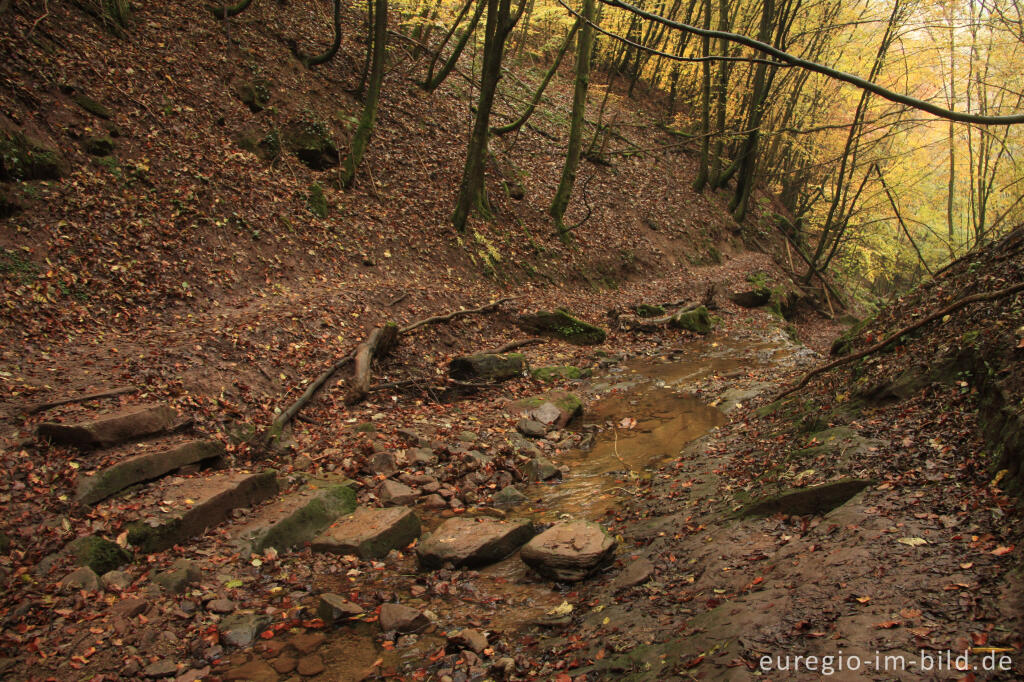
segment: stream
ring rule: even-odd
[[[529,518],[539,525],[571,518],[600,521],[633,495],[638,481],[648,478],[689,443],[728,421],[726,411],[736,403],[720,396],[732,386],[767,390],[772,386],[751,377],[752,371],[791,365],[812,351],[794,344],[779,332],[775,337],[744,338],[728,337],[697,341],[657,357],[631,359],[609,367],[572,389],[585,402],[584,418],[570,428],[594,433],[593,446],[587,450],[574,449],[549,457],[564,471],[561,479],[532,484],[524,491],[528,501],[509,515]],[[509,634],[532,625],[539,617],[563,603],[574,588],[552,589],[551,584],[531,574],[516,554],[476,572],[437,572],[442,581],[448,581],[438,598],[421,596],[441,623],[478,623],[481,629]],[[423,666],[423,659],[444,644],[444,633],[402,637],[394,650],[379,651],[386,667]],[[442,518],[423,518],[425,535],[442,522]],[[352,641],[343,644],[351,656]]]

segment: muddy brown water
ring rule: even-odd
[[[710,378],[726,378],[722,391],[732,383],[743,385],[742,379],[753,370],[788,364],[805,352],[780,335],[775,338],[722,338],[697,342],[659,356],[629,360],[591,379],[575,389],[586,405],[585,417],[574,429],[595,432],[593,446],[587,451],[577,449],[546,455],[565,472],[560,480],[534,484],[524,491],[529,501],[509,514],[547,524],[566,518],[600,521],[634,494],[638,480],[650,476],[667,461],[677,456],[687,444],[728,421],[728,417],[719,409],[693,393],[697,384]],[[483,569],[459,585],[449,598],[432,598],[421,606],[432,610],[444,625],[463,627],[470,618],[479,621],[490,631],[512,633],[534,623],[542,614],[560,605],[568,595],[530,574],[517,554]],[[391,651],[381,652],[385,668],[417,667],[444,642],[441,632],[413,639]],[[424,518],[425,530],[433,529],[442,519]]]

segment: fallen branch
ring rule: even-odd
[[[485,353],[492,354],[502,354],[525,346],[534,345],[545,343],[545,339],[537,338],[531,338],[529,339],[512,342],[505,344],[493,350],[485,351]]]
[[[389,323],[384,326],[375,328],[368,336],[366,340],[358,346],[355,352],[355,362],[354,375],[351,386],[345,400],[346,404],[351,405],[362,401],[368,393],[370,387],[371,365],[375,357],[386,355],[397,342],[399,331],[397,325],[393,323]]]
[[[478,314],[491,312],[496,309],[503,303],[513,300],[514,296],[507,298],[503,298],[489,304],[473,309],[456,311],[446,314],[432,317],[412,323],[398,330],[398,334],[406,334],[424,325],[450,321],[456,318],[473,314]]]
[[[860,352],[846,356],[810,371],[794,386],[777,395],[775,399],[780,399],[806,386],[812,378],[838,367],[863,358],[884,348],[902,336],[918,329],[935,320],[943,317],[976,302],[996,300],[1024,290],[1024,282],[992,292],[975,294],[961,299],[947,306],[936,312],[930,314],[918,321],[891,334],[881,341]]]
[[[38,404],[29,409],[28,414],[35,414],[60,406],[85,402],[93,400],[111,397],[138,392],[140,389],[134,386],[128,386],[82,396],[61,399],[53,401]]]
[[[313,397],[324,384],[342,367],[353,360],[355,356],[355,351],[353,351],[322,372],[313,382],[309,384],[303,394],[285,410],[278,415],[267,430],[263,440],[264,444],[269,446],[281,435],[285,427],[295,418],[298,413]]]

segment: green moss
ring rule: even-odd
[[[523,329],[560,338],[576,345],[594,345],[603,343],[606,337],[606,332],[601,328],[578,319],[574,317],[564,310],[560,309],[552,312],[542,311],[533,314],[520,317],[517,324]]]
[[[264,161],[272,161],[280,155],[281,149],[281,135],[275,127],[264,133],[259,130],[249,130],[241,132],[234,137],[235,143],[241,148],[254,154]]]
[[[674,328],[686,330],[701,334],[706,334],[710,332],[712,328],[712,323],[707,308],[703,305],[693,310],[678,314],[669,321],[669,325]]]
[[[20,132],[7,132],[0,135],[0,181],[56,180],[62,177],[65,171],[63,161],[56,151]]]
[[[89,155],[102,157],[110,155],[114,151],[115,144],[112,138],[107,136],[86,137],[82,144],[83,151]]]
[[[834,341],[829,352],[833,356],[841,356],[849,354],[852,350],[854,342],[866,328],[870,325],[872,318],[868,318],[855,323]]]
[[[659,305],[641,304],[635,307],[636,314],[640,317],[644,318],[657,317],[665,314],[665,308]]]
[[[71,97],[72,101],[84,110],[93,115],[104,120],[108,120],[112,118],[112,113],[107,107],[84,94],[80,93]]]
[[[355,491],[347,485],[336,485],[325,490],[309,503],[275,525],[253,543],[252,551],[260,553],[270,546],[282,551],[311,541],[339,516],[352,513],[355,509],[357,504]]]
[[[115,543],[97,536],[85,536],[70,542],[66,549],[80,566],[87,566],[98,575],[102,575],[131,561],[131,555],[124,549]]]
[[[237,88],[236,94],[240,101],[246,105],[253,113],[257,113],[263,110],[269,102],[271,97],[271,84],[265,80],[260,79],[250,82],[241,83]]]
[[[548,366],[531,370],[531,376],[536,380],[543,382],[550,382],[558,380],[577,380],[583,378],[590,377],[592,373],[591,369],[583,369],[573,366]]]
[[[310,186],[307,198],[307,206],[311,213],[319,218],[323,219],[327,218],[329,211],[328,204],[322,188],[318,183],[314,183]]]
[[[284,128],[282,137],[285,147],[294,154],[306,165],[314,170],[324,170],[337,166],[339,162],[339,153],[333,142],[328,128],[322,123],[316,121],[298,120],[290,123]]]

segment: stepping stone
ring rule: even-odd
[[[423,613],[411,607],[394,603],[386,603],[381,606],[378,622],[383,632],[393,631],[403,633],[416,632],[428,626],[430,621]]]
[[[532,523],[524,521],[516,522],[460,517],[447,519],[433,534],[417,546],[420,565],[425,568],[440,568],[449,562],[456,566],[476,567],[496,562],[511,554],[531,538],[535,532]]]
[[[234,613],[222,619],[218,626],[223,641],[231,645],[241,648],[249,647],[255,642],[260,633],[264,631],[270,624],[270,618],[267,616],[251,613]]]
[[[278,491],[276,471],[268,470],[259,473],[243,472],[225,472],[203,477],[163,481],[155,485],[141,497],[137,520],[128,527],[128,541],[143,552],[150,553],[164,550],[176,544],[182,544],[194,536],[225,521],[230,516],[233,509],[253,506],[276,495]]]
[[[549,460],[543,457],[539,457],[529,460],[524,467],[524,473],[527,479],[531,481],[544,481],[561,476],[561,471]]]
[[[296,493],[289,495],[261,510],[250,520],[231,534],[245,552],[260,554],[269,547],[284,551],[311,542],[325,529],[339,517],[351,513],[357,506],[355,492],[348,485],[330,485],[314,487],[316,483]]]
[[[521,549],[520,556],[524,562],[543,577],[563,582],[574,582],[582,580],[612,559],[616,543],[599,524],[583,521],[574,521],[556,525],[535,537]]]
[[[386,480],[381,485],[378,491],[378,496],[384,506],[400,506],[414,503],[419,497],[418,493],[411,488],[401,483],[391,480]]]
[[[515,401],[510,404],[510,410],[518,416],[560,429],[565,428],[568,423],[583,413],[582,403],[578,397],[565,391],[556,390],[528,398]]]
[[[108,447],[116,444],[165,432],[170,428],[178,417],[177,413],[168,405],[149,405],[109,414],[93,420],[70,424],[47,422],[40,424],[37,429],[37,436],[41,439],[48,440],[56,444],[70,445],[88,448]]]
[[[362,615],[365,611],[361,606],[347,600],[339,595],[332,593],[325,593],[321,595],[317,611],[318,616],[328,624],[333,624]]]
[[[82,479],[77,485],[76,498],[81,504],[94,504],[135,484],[155,479],[183,466],[200,462],[222,456],[224,452],[224,445],[211,439],[188,442],[172,447],[134,456]]]
[[[421,529],[419,518],[414,511],[407,507],[371,508],[359,507],[354,512],[323,532],[311,543],[312,551],[348,555],[355,555],[365,560],[381,558],[393,549],[402,549],[420,536]]]

